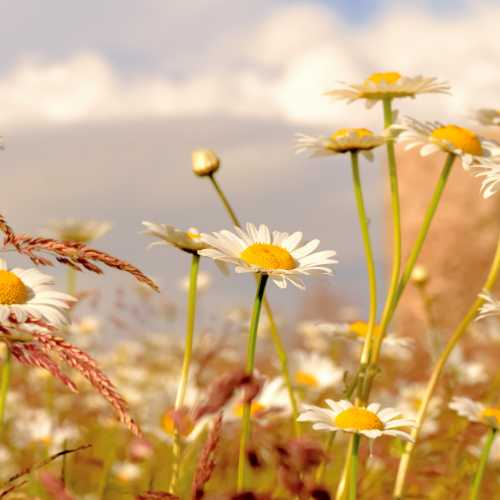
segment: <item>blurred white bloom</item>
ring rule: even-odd
[[[97,333],[101,325],[101,321],[97,318],[93,316],[86,316],[81,319],[73,322],[69,327],[70,333],[78,335],[91,335]]]
[[[460,416],[465,417],[472,422],[481,423],[494,428],[500,428],[500,407],[491,407],[465,397],[454,397],[448,406],[453,410],[456,411]]]
[[[252,401],[250,410],[253,420],[264,422],[277,416],[286,416],[291,414],[290,399],[282,377],[276,377],[272,379],[266,380],[259,394]],[[228,405],[228,409],[224,414],[224,418],[229,421],[240,420],[243,414],[243,410],[244,406],[241,400],[242,395],[238,393]]]
[[[108,222],[89,220],[82,220],[71,218],[54,221],[49,222],[47,229],[58,239],[64,241],[73,241],[83,243],[89,243],[103,236],[110,231],[112,225]]]
[[[395,407],[401,411],[401,413],[411,418],[416,419],[423,398],[426,390],[426,384],[422,383],[412,383],[414,384],[404,385],[396,400],[394,402]],[[427,410],[427,415],[420,432],[421,436],[427,436],[436,433],[439,429],[438,417],[439,417],[443,403],[442,398],[438,396],[433,396],[429,402]]]
[[[476,318],[478,320],[488,317],[493,316],[500,316],[500,301],[496,299],[491,293],[485,291],[478,296],[486,301],[482,305]]]
[[[489,377],[482,363],[467,360],[461,346],[457,346],[452,352],[448,360],[448,367],[454,371],[457,380],[461,385],[471,386],[486,382],[488,381]]]
[[[121,481],[125,483],[132,482],[140,478],[142,474],[142,470],[140,465],[130,462],[118,462],[113,464],[112,471],[113,475]]]
[[[496,109],[488,108],[483,108],[475,111],[472,118],[482,125],[487,126],[500,126],[500,110]]]
[[[300,386],[305,387],[311,390],[319,390],[339,384],[342,382],[344,371],[335,365],[331,359],[314,352],[296,351],[292,356],[292,368],[291,372],[294,383]]]
[[[142,233],[162,240],[150,244],[149,247],[160,245],[172,246],[189,253],[198,253],[200,250],[208,248],[207,244],[201,240],[200,234],[196,228],[190,228],[186,231],[182,230],[170,225],[164,224],[159,224],[146,221],[141,223],[148,229]]]
[[[198,273],[197,280],[197,289],[198,293],[202,293],[208,290],[212,283],[212,276],[208,273],[202,271]],[[189,290],[190,278],[189,274],[180,280],[179,285],[180,289],[187,291]]]

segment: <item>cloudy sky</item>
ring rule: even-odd
[[[169,294],[175,294],[177,281],[189,267],[188,257],[162,248],[145,252],[145,238],[138,235],[142,219],[212,230],[228,227],[226,217],[208,183],[194,177],[190,170],[190,152],[196,147],[209,147],[218,151],[224,163],[218,177],[243,220],[266,223],[279,230],[303,230],[307,238],[320,237],[324,247],[336,249],[340,263],[331,287],[357,304],[366,304],[365,279],[353,197],[350,188],[350,171],[345,159],[309,160],[295,156],[292,150],[294,132],[327,133],[344,126],[365,126],[381,129],[381,110],[366,111],[361,104],[332,103],[320,94],[343,81],[358,81],[375,71],[397,70],[405,74],[437,76],[452,83],[453,96],[424,96],[416,102],[400,102],[401,111],[422,119],[463,120],[473,107],[495,105],[500,86],[499,2],[489,1],[301,1],[262,0],[242,1],[198,0],[191,2],[168,0],[85,2],[22,0],[14,3],[1,0],[3,42],[0,46],[0,132],[7,148],[0,155],[3,194],[0,210],[17,230],[36,232],[50,219],[72,216],[113,221],[114,230],[97,245],[137,264],[159,280]],[[374,238],[381,261],[384,231],[382,206],[384,163],[383,157],[362,167]],[[252,281],[240,276],[216,284],[212,305],[247,303],[252,294]],[[288,289],[271,295],[284,306],[297,304],[302,292]],[[126,281],[112,272],[100,279],[108,288]],[[86,278],[84,284],[95,285],[95,278]]]

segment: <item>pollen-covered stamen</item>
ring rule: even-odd
[[[312,374],[307,372],[301,371],[297,371],[295,375],[295,380],[297,384],[302,385],[313,387],[317,387],[319,384],[318,379]]]
[[[483,409],[481,413],[481,418],[484,419],[489,420],[493,420],[496,422],[496,426],[500,426],[500,408],[490,407]]]
[[[249,264],[265,270],[275,270],[279,269],[286,270],[293,270],[296,266],[296,261],[289,252],[285,249],[276,245],[260,243],[255,243],[248,247],[240,254],[240,258]]]
[[[435,129],[430,136],[438,141],[444,141],[450,144],[457,149],[471,155],[480,156],[483,154],[481,143],[477,135],[473,132],[465,128],[454,125],[448,125]]]
[[[334,421],[334,425],[342,429],[354,429],[359,431],[366,430],[384,430],[384,425],[383,423],[376,414],[364,408],[352,407],[343,411],[336,416]]]
[[[397,72],[378,72],[374,73],[365,80],[365,83],[371,82],[377,84],[382,83],[393,84],[397,82],[397,81],[401,79],[401,74]]]
[[[11,272],[4,270],[0,270],[0,304],[6,305],[23,304],[28,300],[28,289],[17,275]]]
[[[368,136],[374,136],[373,132],[365,128],[341,128],[331,135],[332,140],[343,138],[348,136],[352,134],[356,135],[356,137],[360,138]]]

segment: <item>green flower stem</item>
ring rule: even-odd
[[[10,381],[11,376],[12,364],[11,353],[7,347],[5,359],[1,369],[0,392],[0,437],[3,433],[4,427],[5,411],[5,407]]]
[[[411,457],[418,437],[426,416],[427,408],[449,356],[466,331],[471,322],[473,321],[484,302],[483,298],[477,297],[468,311],[452,335],[441,354],[434,368],[421,403],[416,420],[416,425],[411,434],[414,442],[408,442],[401,457],[395,485],[394,494],[395,499],[402,499],[403,491]],[[500,238],[499,236],[495,254],[488,275],[481,290],[491,291],[498,277],[500,270]]]
[[[241,224],[234,211],[232,207],[216,179],[213,174],[211,174],[208,176],[227,212],[234,225],[241,228]]]
[[[187,318],[185,344],[184,356],[180,382],[177,393],[175,404],[175,408],[176,410],[183,406],[189,377],[189,372],[192,355],[192,350],[194,330],[196,306],[197,286],[197,280],[199,268],[200,257],[196,252],[192,258],[189,285]]]
[[[351,463],[350,471],[349,484],[349,500],[356,500],[357,496],[357,475],[359,459],[360,434],[356,433],[353,438],[353,443]]]
[[[472,485],[469,500],[478,500],[479,496],[480,488],[486,467],[490,452],[492,446],[496,436],[497,429],[492,427],[489,431],[487,435],[485,443],[481,453],[480,459],[476,473]]]
[[[176,411],[183,406],[189,379],[189,372],[192,355],[192,350],[195,320],[197,291],[197,280],[200,260],[200,256],[195,252],[192,257],[188,294],[188,304],[184,354],[182,370],[174,407]],[[174,431],[172,472],[169,489],[170,493],[175,493],[180,470],[180,465],[182,450],[180,437],[176,428]]]
[[[282,340],[275,321],[272,309],[266,297],[263,303],[265,311],[268,317],[270,328],[271,337],[280,365],[281,371],[288,394],[290,402],[294,432],[296,436],[300,436],[300,425],[297,420],[298,416],[298,406],[290,375],[288,364],[288,357]],[[233,209],[219,184],[213,174],[208,176],[214,187],[230,218],[234,225],[241,228],[241,224]]]
[[[377,304],[376,273],[375,265],[368,224],[368,218],[366,212],[361,184],[359,168],[359,158],[357,152],[352,152],[351,155],[353,186],[355,195],[365,254],[369,286],[369,294],[370,300],[367,333],[364,344],[360,362],[361,367],[359,385],[362,390],[363,384],[363,380],[370,357],[372,342],[376,324]]]
[[[393,218],[393,261],[389,288],[381,320],[381,330],[380,337],[382,337],[388,325],[393,302],[396,296],[401,265],[401,229],[400,210],[399,191],[395,153],[394,146],[394,140],[391,136],[386,145],[387,151],[391,198],[391,203]],[[384,99],[383,103],[384,115],[384,126],[387,130],[393,124],[392,99]]]
[[[268,278],[268,274],[260,274],[255,297],[249,333],[247,351],[247,357],[246,370],[247,374],[252,375],[254,370],[257,335],[262,303],[266,285]],[[245,487],[246,451],[250,435],[250,429],[251,403],[246,403],[243,408],[242,425],[240,443],[237,482],[237,490],[242,491]]]

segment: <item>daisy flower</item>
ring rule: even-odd
[[[260,225],[259,229],[255,225],[248,223],[245,231],[235,226],[236,233],[225,230],[210,234],[202,234],[201,239],[206,245],[212,247],[199,251],[201,255],[235,265],[235,272],[240,273],[259,273],[269,275],[278,287],[285,288],[288,281],[299,288],[305,289],[300,276],[312,274],[332,274],[332,270],[328,266],[338,262],[332,258],[336,255],[336,251],[328,251],[314,252],[320,243],[317,238],[300,247],[302,232],[296,232],[291,234],[275,231],[272,234],[266,225]]]
[[[208,245],[201,241],[200,234],[196,228],[189,228],[186,232],[173,226],[164,224],[158,224],[146,221],[145,220],[142,224],[148,229],[142,233],[144,234],[155,237],[161,240],[153,243],[149,246],[163,245],[172,246],[189,253],[198,253],[200,250],[208,248]]]
[[[456,411],[459,415],[468,419],[469,421],[483,424],[497,429],[500,428],[500,407],[490,407],[478,402],[465,397],[454,397],[449,405],[450,409]]]
[[[47,229],[54,234],[57,239],[64,241],[74,241],[82,243],[88,243],[97,239],[103,236],[111,230],[111,223],[105,221],[83,220],[72,218],[67,218],[65,219],[51,221],[48,225]]]
[[[373,149],[385,143],[386,138],[380,135],[376,135],[371,131],[365,128],[344,128],[339,130],[327,137],[320,136],[314,137],[302,134],[296,134],[297,140],[295,148],[297,153],[305,152],[309,152],[311,157],[320,157],[348,153],[360,152],[369,160],[373,160]]]
[[[477,109],[473,115],[472,118],[482,125],[487,126],[500,126],[500,110],[496,109],[488,108]]]
[[[405,151],[420,146],[420,156],[426,156],[441,151],[459,156],[466,167],[476,164],[483,164],[487,158],[494,156],[498,152],[499,145],[493,141],[487,140],[468,129],[452,124],[445,125],[437,121],[423,123],[407,116],[399,123],[390,127],[399,132],[397,142],[406,143]]]
[[[131,462],[116,462],[112,468],[112,473],[122,482],[127,483],[132,482],[137,480],[141,477],[142,473],[142,468],[138,464]]]
[[[326,322],[318,324],[318,329],[331,337],[345,340],[349,340],[363,344],[368,332],[368,323],[364,321],[356,321],[348,323],[330,323]],[[384,337],[383,344],[384,348],[393,348],[407,350],[411,350],[414,345],[413,339],[405,337],[398,337],[393,334],[389,334]],[[380,326],[376,324],[374,335],[375,339],[380,333]]]
[[[484,383],[490,378],[483,364],[479,362],[471,361],[467,360],[463,350],[460,346],[457,346],[450,355],[448,361],[448,367],[453,371],[457,381],[461,384],[467,386],[472,386]]]
[[[476,318],[476,320],[485,319],[483,318],[494,316],[500,316],[500,300],[495,299],[495,298],[490,292],[484,291],[478,296],[486,301],[482,305]]]
[[[327,399],[328,409],[310,405],[304,405],[298,420],[302,422],[313,422],[313,430],[336,431],[342,431],[362,435],[370,439],[375,439],[385,435],[397,437],[408,441],[412,441],[410,434],[399,429],[403,427],[414,428],[415,420],[402,417],[401,413],[397,410],[390,408],[381,409],[381,405],[377,403],[371,403],[367,408],[354,406],[350,401],[345,400],[335,401]]]
[[[346,100],[350,103],[356,100],[365,99],[367,108],[372,107],[378,100],[408,97],[415,98],[416,95],[426,93],[448,93],[450,88],[448,84],[444,82],[440,82],[435,78],[428,78],[421,76],[412,77],[404,76],[397,72],[377,72],[368,77],[364,82],[351,84],[342,82],[347,88],[329,91],[324,94],[339,100]]]
[[[336,366],[331,359],[313,352],[298,351],[294,353],[292,367],[292,375],[296,384],[303,387],[314,390],[320,390],[340,383],[343,379],[344,371]]]
[[[258,395],[252,401],[250,408],[250,412],[252,419],[256,419],[262,422],[273,416],[286,416],[291,414],[291,410],[290,401],[283,377],[276,377],[266,381]],[[244,405],[241,401],[241,396],[239,395],[229,403],[229,407],[224,416],[225,420],[239,420],[242,418]]]
[[[0,324],[7,322],[18,323],[24,323],[28,320],[42,320],[55,326],[60,326],[69,323],[67,311],[77,299],[67,294],[52,289],[55,282],[53,278],[40,272],[36,269],[8,268],[5,262],[0,259]]]
[[[495,161],[484,162],[479,165],[473,165],[473,169],[472,172],[475,177],[484,177],[482,184],[481,189],[482,196],[486,199],[494,195],[500,187],[500,164],[496,158]]]

